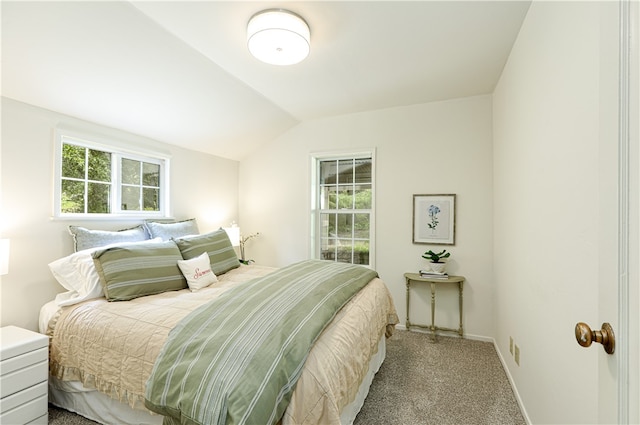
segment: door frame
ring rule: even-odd
[[[638,67],[640,52],[638,33],[640,25],[640,14],[638,1],[619,0],[619,67],[618,156],[618,237],[618,327],[616,340],[618,385],[618,423],[625,424],[638,422],[640,413],[638,403],[640,374],[638,364],[640,356],[638,352],[638,336],[640,332],[640,320],[637,315],[640,299],[638,292],[638,268],[640,261],[640,253],[638,248],[639,230],[639,218],[638,201],[640,197],[640,181],[638,177],[638,133],[640,111],[639,104],[640,93],[639,86],[640,73]]]

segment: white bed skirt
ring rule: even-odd
[[[155,425],[162,424],[163,417],[152,413],[142,406],[133,409],[128,404],[120,402],[96,390],[85,389],[79,381],[63,382],[54,377],[49,376],[49,400],[51,404],[76,413],[94,421],[107,425],[118,424],[143,425]],[[370,361],[367,374],[360,386],[355,399],[343,409],[340,419],[342,425],[351,425],[363,404],[375,375],[384,361],[386,354],[385,336],[383,334],[378,344],[378,351]]]

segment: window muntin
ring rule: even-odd
[[[371,266],[373,261],[371,254],[372,241],[373,237],[372,233],[373,161],[372,154],[363,156],[347,156],[328,159],[319,159],[317,163],[316,192],[318,211],[315,215],[318,219],[317,228],[318,236],[314,242],[318,244],[316,250],[316,258]]]
[[[156,157],[123,152],[100,145],[66,136],[59,136],[60,158],[58,158],[58,186],[56,208],[56,216],[82,215],[88,217],[103,215],[138,215],[143,214],[153,216],[167,215],[165,199],[168,195],[168,158]]]

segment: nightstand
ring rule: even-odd
[[[0,424],[48,424],[48,350],[49,338],[41,334],[13,326],[0,327]]]
[[[440,278],[424,277],[417,273],[405,273],[406,285],[406,311],[407,309],[406,325],[407,331],[412,326],[429,329],[434,336],[438,330],[454,332],[458,333],[460,337],[463,337],[463,283],[465,279],[463,276],[449,276],[446,278]],[[435,313],[436,291],[436,286],[444,283],[457,284],[459,291],[459,329],[439,327],[435,325]],[[429,283],[431,291],[431,325],[426,325],[412,324],[410,321],[410,286],[412,282],[421,283]]]

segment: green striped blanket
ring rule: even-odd
[[[252,280],[232,288],[210,303],[196,310],[182,320],[171,332],[156,362],[146,387],[145,404],[148,409],[165,416],[164,424],[272,424],[277,422],[283,414],[312,345],[325,327],[345,304],[372,279],[377,276],[376,272],[361,266],[316,260],[307,260],[281,269],[264,277]]]

